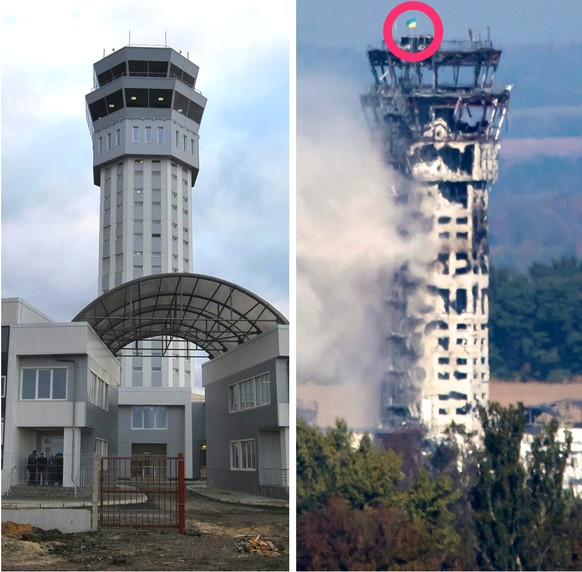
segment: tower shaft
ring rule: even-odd
[[[487,401],[489,376],[488,353],[488,196],[498,172],[499,137],[508,106],[511,88],[492,84],[501,53],[493,48],[490,41],[445,44],[431,57],[418,63],[405,62],[385,49],[371,49],[368,54],[374,80],[369,92],[361,97],[368,121],[381,142],[385,161],[405,178],[397,197],[411,220],[420,219],[425,223],[419,227],[428,248],[433,247],[434,259],[422,276],[413,275],[406,262],[394,275],[387,297],[391,324],[387,334],[385,374],[381,416],[383,425],[401,425],[412,420],[421,421],[435,435],[453,421],[471,430],[477,427],[476,405]],[[401,37],[400,46],[411,51],[431,42],[432,37]]]
[[[94,64],[94,90],[86,96],[88,120],[93,142],[93,174],[95,184],[100,187],[99,294],[104,293],[126,282],[153,274],[192,271],[192,221],[191,194],[199,169],[198,131],[207,100],[195,89],[198,67],[171,48],[126,46]],[[191,391],[194,373],[194,361],[188,358],[193,350],[184,342],[160,338],[141,342],[124,351],[133,351],[136,357],[122,357],[122,379],[119,397],[119,454],[133,454],[147,450],[155,454],[185,453],[187,472],[191,472]],[[176,429],[183,435],[178,438],[174,437]],[[163,436],[160,429],[168,431]]]

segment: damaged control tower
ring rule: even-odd
[[[390,323],[387,339],[380,419],[381,429],[390,431],[413,425],[424,425],[432,436],[437,436],[453,421],[471,431],[477,428],[476,404],[488,401],[488,194],[498,174],[499,138],[507,111],[512,86],[495,86],[493,82],[502,51],[494,49],[490,40],[474,41],[471,32],[469,42],[444,42],[433,56],[416,63],[404,61],[386,49],[369,49],[368,56],[374,78],[370,91],[361,100],[369,125],[380,139],[385,159],[402,177],[395,190],[396,200],[406,206],[411,224],[399,230],[403,235],[418,232],[426,234],[426,245],[434,245],[435,258],[423,278],[416,278],[406,261],[394,275],[386,297]],[[433,41],[432,36],[408,36],[400,38],[399,47],[408,51],[421,51]]]

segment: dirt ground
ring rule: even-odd
[[[490,384],[490,399],[493,401],[498,401],[501,405],[506,406],[510,404],[516,404],[520,401],[527,406],[553,402],[564,399],[582,399],[582,382],[562,384],[555,384],[530,381],[526,383],[512,382],[492,381]]]
[[[186,534],[181,535],[175,530],[104,530],[97,532],[66,534],[55,531],[44,531],[16,526],[3,526],[1,570],[121,570],[125,571],[154,570],[289,570],[289,509],[272,509],[221,503],[197,495],[188,491],[186,499]],[[245,542],[258,537],[262,540],[271,542],[277,550],[267,550],[265,554],[246,552]]]

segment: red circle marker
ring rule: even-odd
[[[441,18],[437,12],[430,6],[422,2],[416,1],[407,1],[396,6],[387,16],[384,22],[383,31],[384,40],[388,49],[396,56],[404,61],[413,62],[417,62],[422,61],[432,56],[438,49],[443,40],[444,30]],[[419,52],[409,52],[402,49],[397,45],[392,35],[392,28],[395,21],[401,14],[410,10],[416,10],[421,12],[428,16],[432,23],[434,28],[434,36],[430,45],[425,49]]]

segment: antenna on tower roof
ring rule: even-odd
[[[164,31],[165,37],[165,47],[167,47],[167,30]]]
[[[128,46],[131,46],[131,31],[132,30],[128,29]]]

